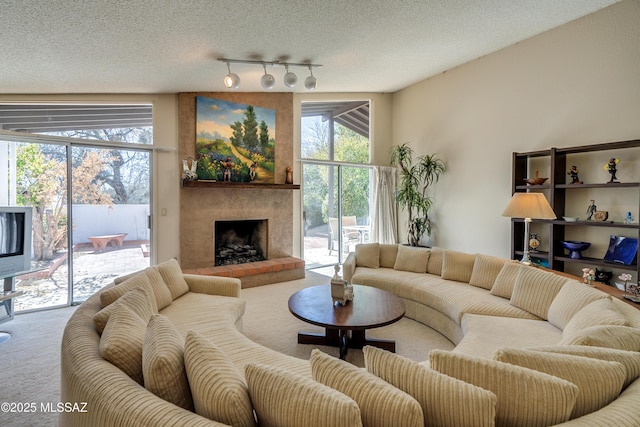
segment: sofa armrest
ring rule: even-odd
[[[191,292],[201,293],[213,295],[217,295],[233,297],[240,297],[241,283],[240,279],[227,277],[198,275],[194,274],[183,274],[184,279],[188,285]]]
[[[350,283],[356,267],[356,259],[355,252],[350,252],[345,260],[343,264],[343,279]]]

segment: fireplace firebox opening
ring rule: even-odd
[[[229,265],[260,261],[267,259],[268,235],[268,219],[258,219],[256,220],[236,220],[214,221],[214,235],[215,265]]]

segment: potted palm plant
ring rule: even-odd
[[[391,164],[398,167],[400,171],[400,178],[396,192],[396,202],[408,213],[407,226],[407,236],[408,244],[412,246],[419,246],[420,240],[425,234],[430,235],[431,231],[431,222],[429,216],[433,201],[427,194],[428,187],[438,181],[445,168],[444,162],[434,154],[423,155],[417,158],[417,162],[413,164],[413,151],[407,143],[391,147]]]

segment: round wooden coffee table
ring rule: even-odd
[[[348,348],[361,348],[366,345],[371,345],[395,352],[395,341],[368,339],[364,336],[366,329],[376,328],[394,323],[403,317],[405,313],[405,304],[400,298],[393,294],[373,287],[358,285],[353,285],[354,299],[345,305],[334,304],[331,297],[331,289],[330,284],[308,287],[296,292],[289,298],[288,305],[290,312],[296,317],[308,323],[320,326],[325,328],[325,334],[298,333],[298,344],[309,344],[336,346],[340,348],[340,358],[344,359],[347,353]]]

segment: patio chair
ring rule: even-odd
[[[343,253],[348,253],[350,244],[355,244],[360,243],[360,233],[357,231],[351,231],[342,229],[342,249]],[[338,218],[329,217],[329,224],[330,231],[329,240],[329,254],[330,256],[333,250],[337,250],[338,242]],[[355,226],[356,224],[356,216],[346,216],[342,217],[342,227]]]

